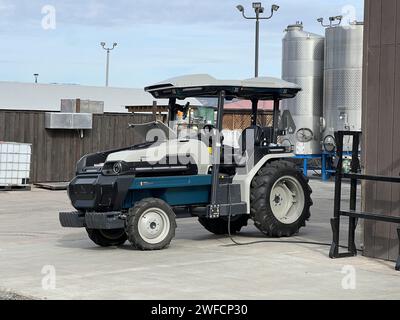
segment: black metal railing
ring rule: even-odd
[[[357,211],[357,195],[358,181],[362,180],[395,183],[400,183],[400,177],[392,177],[372,175],[361,174],[359,155],[360,140],[362,133],[350,131],[340,131],[335,133],[337,148],[337,154],[338,160],[335,179],[334,217],[331,221],[333,236],[333,240],[329,256],[332,258],[337,258],[352,257],[357,255],[357,250],[355,242],[355,234],[359,219],[371,220],[397,224],[400,225],[400,217],[391,216],[367,212]],[[343,143],[345,135],[353,137],[352,148],[352,152],[351,169],[350,173],[343,173]],[[339,253],[340,243],[340,224],[342,215],[349,218],[348,243],[348,252]],[[347,211],[341,209],[342,191],[342,185],[343,179],[350,179],[351,186],[350,191],[350,207]],[[400,272],[400,246],[399,248],[399,256],[396,265],[396,270]],[[398,226],[397,232],[400,244],[400,226]]]

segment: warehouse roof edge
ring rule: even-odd
[[[69,84],[41,84],[18,82],[12,82],[0,81],[0,110],[9,110],[50,111],[60,111],[61,99],[79,99],[97,101],[104,101],[105,109],[105,113],[127,113],[125,106],[131,105],[144,106],[152,106],[154,99],[149,93],[144,92],[142,88],[124,88],[110,87],[88,86]],[[199,101],[195,99],[191,99],[191,104],[202,105]],[[167,105],[169,101],[158,100],[159,104],[163,104]]]

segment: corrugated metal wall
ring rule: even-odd
[[[398,176],[400,172],[400,0],[365,0],[364,75],[363,102],[363,163],[366,173],[393,176]],[[366,221],[364,226],[365,254],[372,257],[395,260],[398,254],[398,242],[396,230],[397,226],[383,223]],[[400,216],[400,185],[368,182],[363,187],[363,203],[366,211],[377,212]]]
[[[45,130],[45,112],[17,111],[0,111],[0,141],[8,141],[32,144],[32,161],[31,178],[32,182],[48,182],[69,181],[74,175],[76,162],[85,154],[105,150],[133,145],[137,139],[128,128],[129,123],[141,121],[152,121],[154,116],[140,115],[135,115],[135,118],[127,114],[123,115],[114,114],[94,115],[93,122],[93,130],[88,130],[84,131],[84,137],[82,140],[77,130]]]

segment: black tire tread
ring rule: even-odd
[[[253,180],[251,186],[251,215],[257,228],[266,235],[272,237],[290,237],[299,232],[300,228],[305,226],[307,221],[311,217],[310,208],[313,204],[311,197],[312,191],[311,187],[309,185],[309,179],[303,175],[301,171],[297,168],[295,163],[285,160],[278,160],[267,164],[261,169]],[[294,175],[303,187],[305,199],[305,204],[303,212],[300,218],[294,223],[290,225],[285,225],[279,222],[274,216],[269,206],[269,194],[275,179],[282,171],[288,172]]]

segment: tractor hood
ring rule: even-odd
[[[146,148],[122,151],[113,153],[108,156],[106,162],[112,162],[123,161],[127,163],[134,163],[145,162],[153,165],[160,164],[165,164],[167,163],[171,165],[191,162],[193,164],[197,165],[199,172],[205,174],[211,165],[211,158],[207,145],[201,141],[192,139],[186,140],[179,140],[175,139],[162,142],[156,142]]]

